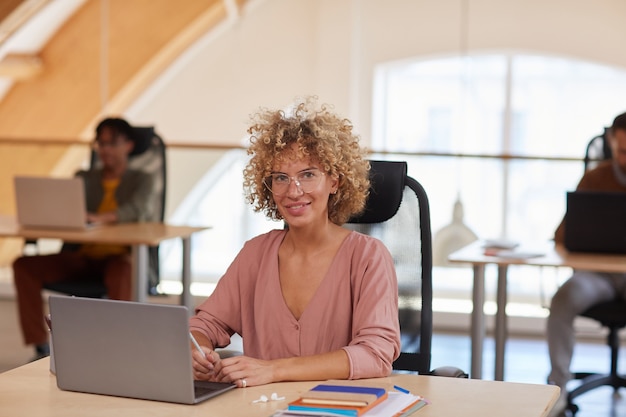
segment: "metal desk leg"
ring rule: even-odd
[[[133,300],[140,302],[147,302],[148,278],[148,246],[141,244],[139,245],[133,245],[132,250],[132,261],[133,281],[134,285],[133,290]]]
[[[507,318],[506,314],[507,296],[507,265],[498,265],[498,271],[497,294],[497,308],[495,324],[495,380],[500,381],[504,381],[504,367],[505,347],[507,335]]]
[[[190,266],[191,266],[191,237],[183,237],[182,240],[182,278],[181,276],[182,285],[181,304],[187,307],[192,314],[194,308],[192,295],[190,290],[191,278]]]
[[[485,274],[485,264],[474,264],[473,269],[474,273],[473,292],[473,306],[471,318],[471,378],[478,379],[482,378],[483,345],[485,334],[484,299],[485,299],[485,284],[484,280]]]

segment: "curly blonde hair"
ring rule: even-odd
[[[322,105],[320,109],[315,108],[315,97],[309,97],[296,104],[292,115],[287,115],[282,111],[271,111],[264,108],[252,116],[253,124],[247,129],[250,136],[250,144],[247,153],[252,156],[244,170],[244,190],[247,200],[257,212],[264,212],[269,219],[282,220],[282,216],[278,210],[272,194],[264,184],[263,180],[270,175],[276,165],[289,158],[307,158],[319,164],[321,170],[332,177],[339,179],[337,193],[329,195],[328,208],[330,222],[341,225],[364,209],[370,186],[368,174],[370,168],[369,161],[365,158],[367,153],[359,144],[359,137],[353,133],[353,127],[350,121],[339,117],[330,111],[328,105]],[[295,154],[291,150],[292,144],[296,144]]]

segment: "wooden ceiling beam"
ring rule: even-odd
[[[43,65],[42,61],[38,56],[29,54],[17,54],[9,54],[0,60],[0,77],[5,77],[15,81],[21,81],[29,79],[41,73],[43,69]]]

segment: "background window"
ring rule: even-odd
[[[505,238],[521,241],[545,241],[551,239],[565,209],[565,192],[574,188],[583,172],[582,158],[588,141],[609,126],[616,115],[626,111],[626,71],[586,62],[556,57],[518,54],[479,54],[463,57],[445,57],[379,65],[375,75],[373,129],[373,148],[387,152],[414,153],[407,158],[403,153],[400,158],[409,160],[409,173],[422,183],[430,198],[433,233],[451,222],[454,202],[459,198],[464,205],[464,221],[480,238]],[[511,299],[543,298],[541,276],[518,266],[509,272]],[[465,274],[439,268],[434,273],[435,294],[467,299],[472,280]]]

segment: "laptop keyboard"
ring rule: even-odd
[[[233,384],[227,383],[223,383],[204,381],[194,381],[194,393],[195,399],[217,391],[222,391]]]

